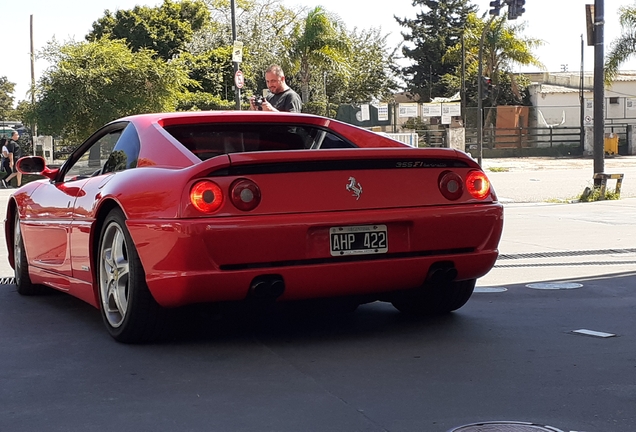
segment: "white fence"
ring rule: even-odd
[[[418,140],[419,138],[417,133],[380,133],[383,135],[390,138],[403,143],[412,147],[418,147]]]

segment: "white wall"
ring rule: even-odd
[[[564,112],[566,122],[562,126],[578,127],[580,123],[580,105],[578,87],[580,77],[576,74],[546,74],[540,78],[545,80],[545,84],[534,84],[529,87],[531,101],[534,107],[542,112],[547,124],[559,124]],[[631,81],[615,81],[610,87],[605,89],[604,104],[605,119],[615,123],[629,123],[636,124],[636,80]],[[593,101],[593,92],[590,88],[593,84],[593,76],[585,75],[584,85],[588,88],[584,92],[584,96],[587,101]],[[584,114],[593,118],[593,109],[586,109]],[[550,88],[550,86],[563,86],[558,89]],[[610,98],[615,98],[614,103],[610,103]]]

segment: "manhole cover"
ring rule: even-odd
[[[543,426],[531,423],[517,422],[487,422],[483,423],[476,423],[463,426],[451,430],[448,432],[535,432],[539,431],[558,432],[564,432],[559,429],[548,426]]]
[[[503,287],[476,287],[473,292],[476,293],[496,293],[503,292],[507,291],[507,288]]]
[[[531,284],[527,284],[526,287],[534,289],[548,290],[552,290],[575,289],[580,288],[584,285],[577,283],[533,283]]]

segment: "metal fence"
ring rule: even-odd
[[[581,115],[580,106],[554,106],[546,107],[508,106],[500,107],[486,107],[483,111],[483,148],[491,150],[506,149],[518,150],[531,149],[550,149],[558,147],[575,152],[584,152],[585,130],[593,127],[593,120]],[[619,118],[605,118],[605,135],[618,136],[618,154],[628,154],[628,144],[632,128],[636,128],[636,119]],[[436,125],[431,119],[431,124],[424,129],[418,131],[420,147],[448,147],[448,128],[444,125]],[[476,107],[468,107],[462,119],[465,125],[466,150],[476,150],[478,143],[478,112]]]
[[[582,141],[581,128],[577,127],[545,128],[531,127],[526,128],[495,128],[484,129],[483,134],[483,147],[491,149],[552,147],[557,146],[574,146],[581,145]],[[466,129],[466,145],[478,144],[477,129]]]
[[[551,147],[562,145],[567,146],[577,146],[581,144],[581,128],[575,127],[565,128],[489,128],[483,130],[483,147],[491,149],[522,148]],[[448,147],[448,129],[434,129],[432,130],[420,130],[416,131],[419,137],[419,147]],[[474,128],[467,128],[465,132],[466,146],[478,145],[478,130]]]

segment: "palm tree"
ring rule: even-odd
[[[633,55],[636,53],[636,6],[623,6],[619,8],[619,20],[621,27],[621,35],[612,43],[611,48],[607,57],[605,67],[605,80],[608,85],[618,74],[618,68]]]
[[[346,67],[345,56],[349,49],[347,39],[338,19],[325,11],[322,7],[319,6],[310,11],[302,24],[296,26],[289,40],[288,59],[293,73],[299,73],[301,85],[301,97],[305,104],[309,99],[309,84],[313,70],[321,71],[339,69]]]
[[[521,34],[525,28],[525,23],[510,24],[505,16],[493,19],[487,28],[489,20],[479,18],[473,13],[468,16],[466,29],[464,35],[464,42],[466,55],[467,75],[477,76],[479,48],[482,32],[485,32],[483,50],[483,72],[485,76],[489,76],[495,89],[499,88],[505,76],[509,76],[510,86],[519,99],[521,98],[516,89],[517,85],[513,71],[515,65],[527,66],[532,65],[542,69],[546,68],[533,53],[531,49],[541,46],[544,42],[539,39],[522,37]],[[455,60],[461,57],[461,44],[457,44],[448,51],[444,58],[446,60]],[[497,106],[497,96],[498,92],[491,96],[492,106]]]

